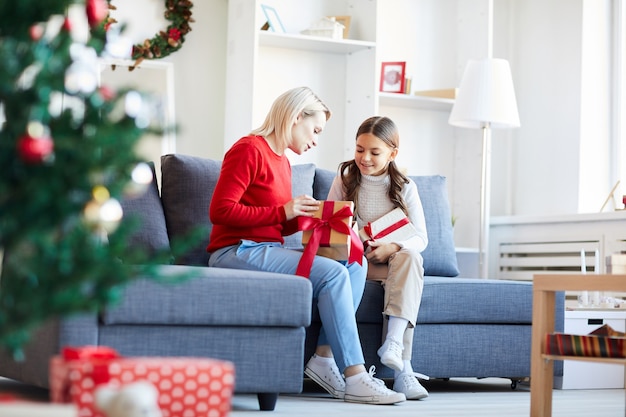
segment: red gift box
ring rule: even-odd
[[[230,413],[235,380],[235,370],[232,362],[213,359],[188,357],[121,357],[111,348],[86,346],[78,348],[64,348],[62,354],[50,359],[50,395],[52,403],[74,403],[78,409],[78,417],[105,417],[94,405],[94,394],[97,387],[104,384],[119,387],[138,381],[147,381],[153,384],[159,392],[159,405],[162,411],[163,417],[225,417]]]
[[[350,201],[323,201],[312,217],[298,217],[299,230],[303,231],[302,241],[305,246],[302,258],[295,273],[308,278],[315,254],[339,260],[346,260],[350,263],[355,262],[362,263],[363,247],[358,235],[351,227],[354,203]]]

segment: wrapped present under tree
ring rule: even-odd
[[[105,347],[85,346],[64,348],[61,355],[54,356],[50,362],[50,398],[53,403],[73,403],[78,409],[78,417],[104,417],[94,403],[96,389],[106,385],[119,388],[131,383],[146,381],[155,386],[159,392],[158,403],[164,417],[180,417],[191,415],[198,417],[225,417],[230,413],[235,381],[234,364],[228,361],[206,358],[184,357],[122,357],[115,350]]]

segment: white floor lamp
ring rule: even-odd
[[[479,253],[480,277],[487,278],[488,274],[490,199],[490,181],[491,129],[502,128],[515,128],[520,126],[519,117],[510,67],[508,61],[501,59],[488,58],[481,60],[470,60],[465,69],[453,108],[449,118],[449,123],[454,126],[469,128],[481,128],[483,133],[482,146],[482,164],[480,210]]]

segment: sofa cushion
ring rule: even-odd
[[[315,165],[311,163],[307,164],[297,164],[292,166],[292,196],[295,197],[305,194],[310,196],[314,195],[313,186],[315,175]],[[298,232],[284,237],[284,246],[291,249],[303,249],[302,240],[302,232]]]
[[[336,174],[334,171],[329,170],[320,168],[316,168],[315,175],[315,179],[313,187],[313,198],[320,200],[325,200],[327,197]]]
[[[133,198],[129,197],[122,199],[120,203],[122,207],[125,219],[138,223],[135,230],[131,236],[129,242],[131,246],[138,246],[146,249],[150,252],[154,252],[169,249],[169,242],[164,214],[158,187],[155,170],[154,163],[149,163],[154,178],[144,194]]]
[[[162,197],[168,233],[170,238],[181,236],[193,230],[200,229],[203,237],[193,245],[193,249],[183,256],[176,260],[176,264],[197,265],[207,266],[208,256],[206,249],[212,228],[208,213],[210,203],[221,168],[221,161],[179,154],[170,154],[161,157],[162,183]],[[305,194],[312,195],[315,170],[314,164],[300,164],[292,166],[292,192],[293,196]],[[285,237],[285,246],[295,249],[302,248],[301,239],[301,232]]]
[[[448,198],[446,177],[438,175],[430,176],[410,176],[417,186],[424,212],[429,243],[427,247],[422,253],[424,264],[425,275],[452,277],[456,277],[459,273],[454,240],[451,211]]]
[[[519,324],[528,324],[532,322],[532,282],[488,279],[443,277],[427,276],[424,282],[423,294],[418,316],[418,325],[427,323],[494,324],[498,323]],[[357,313],[357,320],[361,322],[378,323],[382,321],[380,312],[383,308],[384,291],[380,283],[375,281],[367,281],[364,295]]]
[[[125,287],[122,299],[114,306],[108,307],[101,315],[101,321],[106,325],[161,325],[184,326],[256,326],[289,327],[309,326],[311,310],[301,306],[311,306],[312,288],[310,281],[295,276],[268,272],[195,266],[173,265],[163,265],[158,268],[160,278],[165,282],[158,282],[151,276],[139,276]]]
[[[424,211],[429,242],[428,246],[422,253],[424,264],[425,275],[453,277],[459,275],[451,218],[451,212],[448,199],[446,178],[438,175],[430,176],[413,176],[409,177],[416,183]],[[329,191],[336,174],[333,171],[317,168],[315,173],[314,194],[315,199],[325,199]]]
[[[208,209],[221,168],[221,161],[218,161],[180,154],[169,154],[161,157],[162,185],[161,193],[168,233],[171,241],[175,237],[182,237],[195,230],[201,230],[199,234],[204,236],[193,243],[192,249],[175,260],[175,264],[198,265],[206,266],[208,262],[208,256],[206,249],[212,226],[208,216]]]

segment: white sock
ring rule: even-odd
[[[400,371],[394,370],[394,378],[397,378],[400,374],[404,373],[408,373],[410,374],[414,372],[411,364],[410,360],[405,360],[403,361],[404,365],[403,369]]]
[[[365,371],[345,378],[345,382],[347,385],[351,385],[356,383],[360,381],[364,376],[369,375],[367,371]]]
[[[390,316],[388,320],[388,326],[386,338],[392,338],[398,342],[402,343],[404,333],[408,325],[408,320],[398,317]]]
[[[334,358],[332,357],[326,357],[320,356],[314,353],[313,358],[316,362],[325,362],[329,363],[334,362]]]

